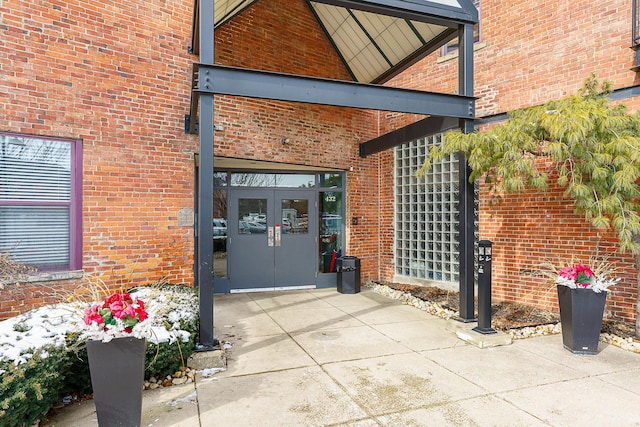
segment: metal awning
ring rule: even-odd
[[[478,13],[470,0],[439,0],[421,1],[417,0],[399,1],[336,1],[308,0],[307,4],[332,43],[354,81],[368,83],[380,83],[386,81],[457,36],[458,25],[462,23],[477,23]],[[214,0],[214,28],[220,27],[259,0]],[[192,51],[197,54],[199,47],[199,17],[196,12],[194,19]],[[195,0],[194,11],[198,11],[199,0]]]
[[[216,65],[214,61],[214,31],[216,26],[223,25],[258,0],[194,0],[192,51],[200,56],[200,63],[193,64],[193,86],[188,131],[195,134],[195,118],[199,117],[199,139],[200,155],[197,228],[197,282],[200,310],[199,350],[210,349],[215,342],[213,335],[213,218],[214,130],[214,94],[237,96],[412,113],[430,116],[417,127],[440,128],[451,126],[456,121],[466,131],[470,131],[475,114],[475,102],[473,96],[473,26],[478,20],[477,11],[470,0],[307,0],[307,4],[332,42],[355,81],[342,81]],[[458,88],[456,94],[441,94],[379,85],[457,36],[460,40],[458,60]],[[458,207],[460,226],[460,318],[470,321],[474,315],[474,221],[473,188],[468,181],[469,167],[460,169],[460,199]],[[361,148],[362,155],[387,147],[398,139],[394,135]]]

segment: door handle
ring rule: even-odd
[[[268,247],[273,247],[274,245],[274,228],[270,226],[269,228],[268,226]]]
[[[281,245],[281,227],[278,223],[275,227],[275,246],[280,247]]]

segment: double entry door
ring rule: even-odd
[[[283,189],[235,189],[229,193],[229,209],[227,230],[228,236],[228,257],[229,275],[231,290],[256,290],[315,285],[317,268],[316,261],[317,211],[314,191]]]

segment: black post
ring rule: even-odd
[[[498,332],[491,327],[491,275],[492,253],[492,242],[487,240],[481,240],[478,244],[478,326],[472,329],[475,331],[484,334],[495,334]]]
[[[474,296],[474,254],[475,232],[474,197],[474,185],[469,182],[469,177],[471,170],[463,153],[458,153],[459,167],[459,178],[460,190],[458,210],[459,214],[459,261],[460,265],[459,286],[459,320],[466,323],[475,321],[474,312],[475,305]],[[464,24],[459,27],[459,94],[472,97],[474,93],[473,68],[473,24]],[[464,119],[460,120],[460,128],[466,134],[474,131],[473,119],[475,115],[475,102],[470,109],[470,116],[469,120]]]
[[[213,111],[214,105],[213,93],[200,94],[199,145],[200,152],[199,179],[199,204],[197,224],[198,230],[198,286],[200,323],[199,332],[199,341],[196,345],[196,351],[205,351],[214,350],[218,341],[214,339],[213,298],[213,198],[214,187],[213,185],[214,161]],[[213,64],[214,60],[213,52],[214,0],[204,0],[199,2],[200,30],[200,61],[207,64]],[[208,87],[210,83],[210,78],[207,74],[198,76],[199,84]]]

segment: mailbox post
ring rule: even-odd
[[[487,240],[481,240],[478,244],[478,326],[472,329],[475,331],[484,334],[495,334],[498,332],[491,327],[491,274],[492,252],[492,242]]]

